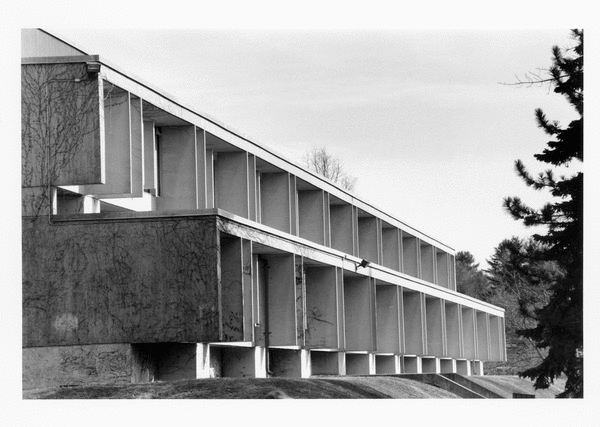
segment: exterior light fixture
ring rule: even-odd
[[[367,260],[365,259],[361,259],[363,260],[358,264],[357,263],[355,271],[357,271],[359,267],[365,268],[371,263]]]
[[[89,74],[98,74],[100,71],[101,64],[98,62],[86,62],[86,67],[88,75]]]

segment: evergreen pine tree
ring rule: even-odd
[[[509,213],[527,226],[546,225],[548,232],[544,235],[534,234],[534,238],[548,247],[544,255],[545,259],[556,261],[565,274],[556,281],[548,304],[537,311],[538,325],[518,332],[536,343],[537,347],[549,349],[547,355],[539,365],[524,371],[519,375],[532,379],[536,388],[547,388],[555,378],[564,373],[567,377],[565,389],[558,397],[583,397],[583,173],[579,172],[567,177],[555,177],[551,168],[534,179],[519,159],[515,164],[517,172],[527,185],[537,190],[548,190],[558,201],[547,204],[539,210],[528,207],[517,197],[505,199],[504,204]],[[552,48],[553,64],[549,70],[549,79],[539,79],[539,83],[548,82],[554,87],[554,92],[563,95],[580,116],[566,127],[561,127],[557,121],[550,122],[540,108],[535,111],[538,126],[553,138],[542,152],[533,156],[538,160],[556,166],[567,166],[574,160],[583,161],[583,30],[572,30],[572,36],[578,42],[574,48],[563,50],[556,46]]]

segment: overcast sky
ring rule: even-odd
[[[470,251],[483,266],[501,240],[514,235],[524,236],[533,233],[510,218],[501,206],[504,196],[520,196],[535,207],[549,200],[549,195],[532,191],[514,174],[513,161],[521,158],[533,173],[541,172],[547,165],[536,162],[532,155],[541,151],[549,139],[535,124],[534,109],[541,106],[549,117],[567,125],[576,115],[564,98],[548,90],[548,86],[518,87],[502,85],[524,79],[528,72],[541,73],[551,65],[551,48],[574,46],[569,30],[445,30],[294,31],[160,30],[68,30],[52,28],[53,32],[63,36],[90,54],[98,54],[121,68],[174,95],[181,102],[220,121],[297,162],[313,147],[323,147],[339,158],[349,173],[359,178],[356,190],[358,196],[406,223],[458,250]]]

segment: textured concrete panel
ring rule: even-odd
[[[373,341],[372,332],[372,325],[374,318],[371,308],[371,287],[370,278],[366,277],[344,277],[344,284],[345,331],[346,349],[351,350],[373,350],[372,345]]]
[[[336,271],[334,267],[315,267],[306,269],[306,304],[307,328],[305,337],[306,345],[310,347],[331,348],[338,348],[338,341],[337,320],[338,316],[336,288]]]
[[[218,316],[216,227],[214,219],[135,219],[99,222],[65,222],[49,225],[46,217],[23,221],[23,347],[38,346],[130,342],[190,342],[217,341],[219,337],[219,320]]]
[[[398,353],[400,349],[399,313],[400,314],[399,308],[398,293],[402,289],[393,285],[376,285],[377,333],[377,350],[383,352]]]
[[[325,230],[324,223],[325,219],[324,204],[324,194],[322,190],[311,190],[309,191],[298,191],[298,198],[299,232],[299,236],[319,244],[325,244]]]
[[[160,197],[157,201],[157,210],[196,209],[196,188],[197,182],[196,173],[196,134],[193,126],[174,126],[172,127],[163,127],[159,142]]]
[[[132,377],[132,356],[129,344],[103,344],[101,345],[81,345],[58,347],[46,347],[24,348],[22,352],[23,369],[22,373],[24,389],[48,387],[60,385],[75,385],[96,382],[129,383]]]
[[[102,88],[97,77],[88,77],[85,63],[81,64],[48,64],[22,65],[21,107],[22,129],[22,187],[53,185],[74,185],[102,183],[104,179],[104,142],[102,96]]]
[[[244,310],[242,252],[242,244],[240,238],[227,236],[227,238],[221,238],[220,245],[221,251],[220,276],[222,297],[221,302],[223,322],[223,341],[243,341],[244,337]]]
[[[330,208],[331,234],[331,244],[332,248],[339,250],[348,254],[353,254],[354,241],[353,234],[353,211],[351,205],[347,204],[348,205],[331,205]]]
[[[291,221],[290,206],[289,202],[290,198],[289,178],[287,173],[265,173],[261,175],[260,183],[261,203],[261,223],[267,225],[290,234],[291,226]]]
[[[247,171],[248,167],[247,152],[219,152],[216,159],[214,172],[215,182],[214,186],[216,206],[219,208],[244,218],[248,218],[249,206],[249,190],[248,175]]]

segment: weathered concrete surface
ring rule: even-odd
[[[46,347],[23,348],[23,389],[31,389],[65,385],[77,385],[108,382],[112,384],[123,384],[131,382],[131,357],[130,344],[102,344],[101,345]]]
[[[104,135],[102,87],[97,76],[88,76],[85,63],[77,64],[32,64],[22,65],[21,109],[22,125],[22,187],[45,186],[49,183],[53,185],[74,185],[100,183],[104,180]]]
[[[208,342],[219,340],[218,255],[218,244],[215,218],[141,218],[115,219],[98,222],[84,221],[54,222],[51,226],[46,217],[23,219],[23,347],[111,343]]]

